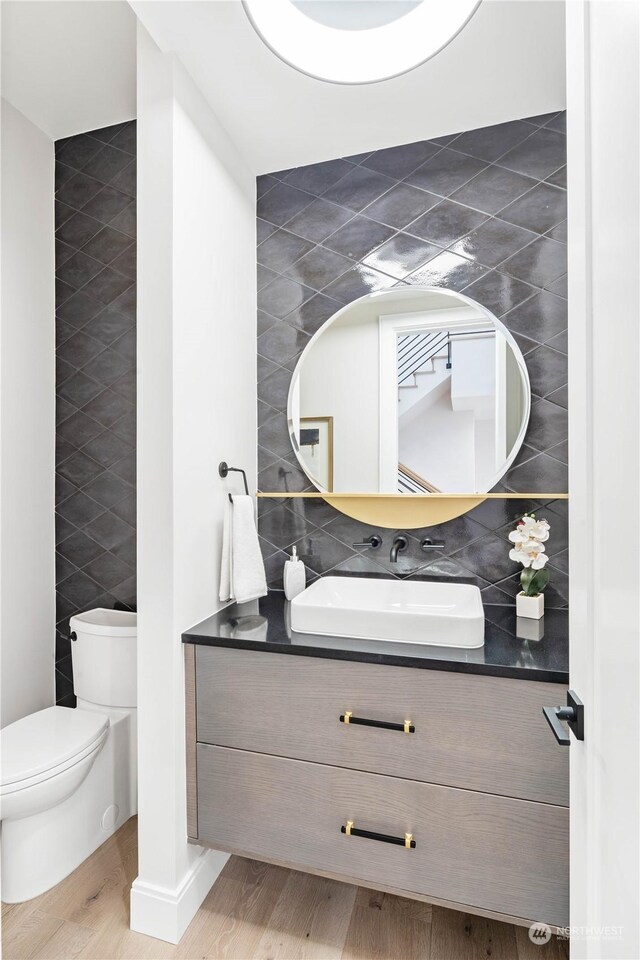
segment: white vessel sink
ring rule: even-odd
[[[478,648],[484,645],[484,613],[479,589],[474,585],[351,577],[323,577],[313,583],[291,602],[291,626],[294,631],[313,634],[464,648]]]

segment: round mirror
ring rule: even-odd
[[[293,375],[288,398],[288,422],[291,441],[302,469],[320,492],[337,494],[442,493],[475,494],[489,492],[509,469],[523,441],[529,418],[531,398],[528,374],[522,353],[506,327],[484,307],[464,295],[439,288],[404,287],[373,293],[346,305],[322,325],[302,353]]]

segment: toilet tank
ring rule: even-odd
[[[137,613],[98,608],[76,615],[70,619],[72,661],[73,665],[74,691],[77,697],[90,703],[116,707],[137,707],[137,667]]]

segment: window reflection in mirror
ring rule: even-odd
[[[304,471],[319,491],[359,493],[467,493],[491,491],[511,465],[523,441],[530,410],[529,382],[522,353],[504,325],[484,308],[463,295],[435,288],[398,288],[369,295],[342,308],[320,328],[305,349],[294,372],[289,393],[288,416],[292,444]]]

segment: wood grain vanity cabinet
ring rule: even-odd
[[[557,745],[542,716],[542,706],[562,701],[565,689],[553,683],[220,647],[186,644],[188,820],[190,838],[203,845],[518,923],[542,921],[559,927],[568,923],[568,752]]]

